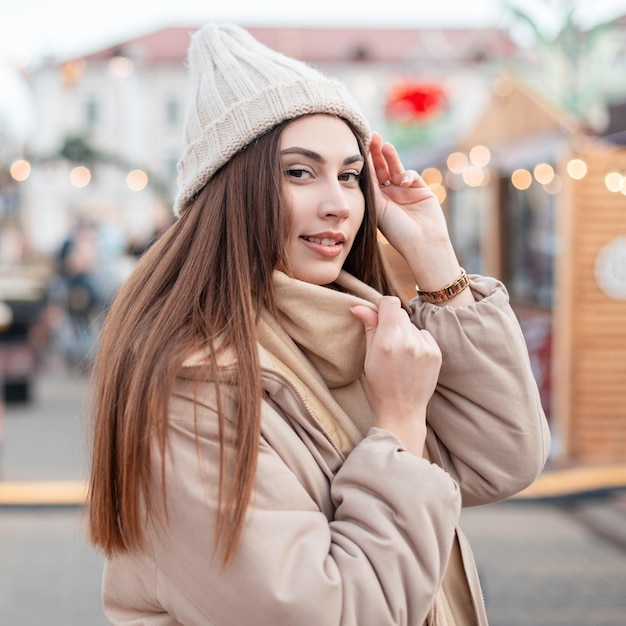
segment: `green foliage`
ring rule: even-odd
[[[59,152],[59,156],[73,162],[82,163],[88,163],[96,160],[100,158],[100,156],[96,150],[90,146],[86,138],[79,136],[67,136]]]
[[[532,44],[530,55],[531,62],[523,70],[527,80],[539,93],[558,107],[584,121],[590,123],[598,112],[606,106],[608,100],[615,95],[616,87],[615,81],[610,78],[620,47],[618,20],[612,19],[586,27],[581,24],[578,17],[580,4],[579,0],[544,0],[535,7],[542,5],[552,17],[552,30],[521,0],[514,1],[508,0],[504,5],[512,21],[512,26],[520,26],[532,35]]]

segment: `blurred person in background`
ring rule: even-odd
[[[193,35],[189,53],[191,103],[186,126],[186,149],[179,164],[181,184],[175,204],[176,222],[145,252],[119,292],[106,319],[93,372],[94,438],[89,500],[90,540],[106,554],[103,584],[104,611],[111,624],[378,626],[385,624],[487,624],[472,553],[458,525],[461,507],[499,501],[528,486],[541,471],[549,451],[549,435],[524,340],[503,284],[493,278],[467,274],[459,266],[440,205],[417,172],[405,170],[394,147],[372,132],[346,87],[311,67],[266,48],[240,27],[208,25]],[[383,256],[377,229],[406,261],[420,290],[410,303],[402,301]]]
[[[97,227],[89,221],[79,220],[61,246],[56,257],[56,268],[48,286],[47,302],[44,314],[53,348],[71,365],[88,365],[99,332],[98,317],[105,307],[106,295],[99,273],[102,262],[100,241]]]

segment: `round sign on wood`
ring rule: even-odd
[[[607,244],[601,249],[596,258],[595,267],[595,274],[597,283],[604,293],[610,297],[619,300],[626,300],[626,237],[618,237]]]

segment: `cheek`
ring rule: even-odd
[[[312,199],[306,188],[294,188],[285,193],[284,198],[284,205],[288,221],[290,225],[290,230],[302,222],[306,222],[315,211],[315,206],[314,198]]]
[[[357,225],[357,229],[363,223],[365,216],[365,201],[361,193],[358,200],[355,204],[352,213],[355,222]]]

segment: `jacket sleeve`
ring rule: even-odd
[[[197,423],[173,422],[167,459],[167,524],[149,523],[150,548],[148,557],[134,555],[135,565],[144,582],[133,589],[117,575],[122,570],[128,576],[130,555],[108,562],[105,580],[105,608],[113,624],[139,624],[126,616],[137,615],[136,606],[151,604],[138,597],[153,585],[158,589],[158,605],[149,610],[166,612],[181,623],[248,626],[274,626],[278,624],[305,624],[309,626],[378,626],[385,624],[421,626],[443,578],[460,513],[460,492],[454,480],[440,467],[405,451],[398,439],[388,431],[373,428],[333,476],[328,476],[295,431],[273,407],[265,405],[263,419],[270,422],[270,437],[262,437],[255,488],[240,543],[233,561],[223,569],[213,550],[214,519],[216,514],[219,443],[213,410],[197,406]],[[311,484],[305,486],[273,444],[278,439],[301,462]],[[316,502],[315,489],[330,494],[329,506]]]
[[[538,388],[531,369],[526,343],[516,317],[509,304],[508,294],[503,284],[492,278],[471,276],[471,287],[477,300],[475,304],[462,307],[439,307],[416,300],[412,301],[414,321],[418,327],[428,329],[438,342],[443,354],[443,363],[437,388],[428,410],[429,433],[427,439],[427,450],[431,460],[442,465],[460,484],[464,506],[483,504],[506,498],[520,491],[533,482],[541,471],[549,454],[550,438],[547,422],[541,404]]]

